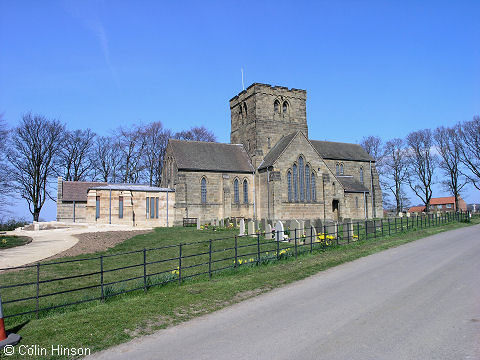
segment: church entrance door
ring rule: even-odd
[[[332,203],[332,207],[333,219],[336,221],[340,220],[339,219],[339,201],[337,200],[333,200]]]

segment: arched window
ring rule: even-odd
[[[305,167],[305,173],[306,191],[306,201],[309,202],[310,202],[311,198],[310,185],[310,168],[308,164]]]
[[[336,167],[336,175],[339,175],[339,165],[337,162]]]
[[[237,205],[239,202],[239,183],[238,179],[235,179],[234,182],[234,201]]]
[[[287,113],[288,111],[288,104],[285,100],[285,102],[283,102],[283,113]]]
[[[302,157],[299,157],[299,179],[300,197],[300,201],[305,201],[305,197],[304,178],[304,161]]]
[[[360,182],[363,183],[364,183],[364,178],[363,169],[361,166],[360,171]]]
[[[244,104],[244,108],[245,116],[247,116],[247,106],[245,102]]]
[[[248,183],[246,179],[244,179],[243,184],[243,199],[245,204],[248,204]]]
[[[292,202],[293,199],[292,194],[292,175],[291,171],[288,171],[287,176],[288,195],[288,201],[291,202]]]
[[[343,175],[344,173],[344,166],[342,162],[340,165],[340,175]]]
[[[316,195],[316,179],[315,174],[316,173],[312,172],[311,177],[312,196],[312,201],[316,201],[317,200]]]
[[[206,179],[204,178],[202,178],[201,183],[201,200],[202,204],[206,204],[207,200],[207,192]]]
[[[275,100],[274,105],[274,113],[279,113],[280,109],[280,104],[278,100]]]
[[[293,166],[293,184],[294,190],[293,188],[294,194],[294,201],[298,201],[298,183],[297,170],[297,166],[295,163]]]

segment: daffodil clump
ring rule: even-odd
[[[6,238],[2,238],[1,240],[2,244],[7,244],[7,239]]]
[[[171,271],[172,274],[175,275],[179,275],[179,267],[176,267],[176,269]]]

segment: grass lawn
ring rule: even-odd
[[[31,238],[27,237],[4,235],[0,235],[0,251],[4,249],[20,246],[27,244],[31,242]]]
[[[7,329],[17,332],[23,337],[22,344],[28,345],[33,344],[49,348],[53,344],[61,344],[65,347],[88,347],[93,352],[127,341],[134,337],[167,327],[213,311],[288,283],[299,280],[336,265],[437,233],[469,225],[464,223],[453,223],[446,225],[363,241],[358,241],[346,246],[334,246],[302,254],[296,262],[293,257],[259,266],[251,265],[224,271],[214,275],[210,281],[207,276],[185,281],[181,286],[175,283],[150,288],[146,293],[139,291],[111,298],[103,303],[97,302],[82,304],[74,308],[65,308],[63,312],[58,311],[42,314],[39,319],[24,317],[6,319]],[[158,229],[152,234],[141,235],[129,240],[104,253],[106,254],[151,246],[152,241],[174,244],[178,243],[178,238],[194,240],[200,237],[217,238],[233,235],[228,231],[216,232],[198,232],[190,229],[177,228],[173,229]],[[1,284],[6,281],[29,271],[18,271],[0,275]],[[176,235],[176,240],[171,238],[172,230]],[[471,223],[480,223],[478,218]]]

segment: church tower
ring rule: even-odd
[[[306,91],[298,89],[255,83],[230,100],[231,118],[231,144],[243,144],[252,161],[255,168],[259,166],[264,157],[277,142],[284,136],[297,131],[302,131],[308,139],[308,128],[306,118]]]

